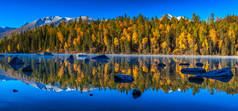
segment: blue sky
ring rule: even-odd
[[[212,12],[217,16],[224,17],[228,15],[234,14],[238,15],[238,0],[0,0],[0,26],[20,27],[27,22],[30,22],[36,19],[41,18],[47,16],[65,16],[69,17],[88,16],[92,18],[115,18],[113,17],[124,15],[125,13],[129,16],[136,16],[141,13],[146,16],[156,16],[160,17],[165,14],[169,13],[175,16],[183,16],[191,18],[193,12],[200,15],[201,19],[207,19]]]

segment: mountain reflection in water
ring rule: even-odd
[[[83,60],[74,59],[74,62],[68,61],[68,55],[56,55],[52,57],[48,57],[36,55],[26,56],[28,55],[17,56],[26,63],[18,69],[7,63],[16,56],[7,56],[0,58],[0,70],[4,72],[1,76],[0,80],[7,80],[10,78],[22,81],[25,83],[37,88],[48,91],[70,91],[74,90],[83,92],[85,91],[89,92],[94,89],[115,89],[119,92],[127,92],[132,91],[133,98],[138,98],[143,95],[143,92],[151,89],[155,91],[162,90],[166,93],[177,91],[185,92],[192,88],[193,94],[199,93],[199,89],[206,89],[211,92],[218,91],[226,92],[228,94],[233,94],[238,93],[237,78],[237,59],[224,59],[218,58],[214,59],[206,58],[187,58],[171,57],[149,56],[110,56],[109,60],[105,62],[101,62],[93,61],[87,62]],[[198,66],[208,71],[224,68],[229,68],[235,76],[211,78],[203,78],[181,73],[182,68],[197,68],[198,63],[202,65]],[[128,83],[118,83],[114,81],[114,77],[119,74],[132,76],[135,80]],[[29,74],[25,73],[21,70],[27,66],[32,68],[34,70]],[[181,65],[181,63],[187,63],[191,65]]]

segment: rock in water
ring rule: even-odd
[[[89,63],[90,61],[89,57],[88,59],[87,57],[84,61],[85,63]]]
[[[4,55],[0,55],[0,59],[2,57],[4,57]]]
[[[53,56],[53,54],[49,52],[44,52],[44,55],[49,56]]]
[[[162,63],[159,63],[158,66],[158,68],[162,68],[163,69],[166,65]]]
[[[203,63],[196,63],[196,66],[199,67],[203,67]]]
[[[69,55],[71,56],[68,58],[67,57],[67,61],[71,63],[72,65],[74,63],[74,59],[73,55]]]
[[[14,57],[9,63],[10,64],[16,65],[23,64],[25,63],[20,59],[18,57]]]
[[[128,75],[114,75],[114,81],[117,83],[130,83],[134,81],[134,78],[132,76]]]
[[[15,70],[17,70],[21,68],[24,64],[24,62],[20,59],[18,57],[14,57],[9,63],[10,66]]]
[[[207,77],[207,78],[210,77],[214,77],[227,76],[233,76],[233,74],[231,70],[227,68],[221,68],[223,69],[219,69],[207,72],[204,74],[200,76]]]
[[[215,79],[223,82],[228,82],[232,79],[233,75],[232,71],[231,70],[227,68],[219,69],[207,72],[204,73],[203,69],[201,68],[185,68],[187,69],[182,69],[181,72],[185,74],[189,74],[198,76],[199,77],[211,79]],[[196,71],[194,70],[194,71],[190,69],[201,69],[199,72],[198,70]],[[203,73],[200,73],[201,72]]]
[[[191,64],[187,63],[181,63],[178,65],[183,66],[189,66]]]
[[[29,76],[32,74],[33,70],[31,66],[32,65],[29,65],[25,67],[22,69],[22,72]]]
[[[15,89],[11,90],[15,93],[19,91]]]
[[[108,62],[109,59],[110,58],[105,55],[98,55],[100,56],[93,57],[92,60],[94,60],[98,62]]]
[[[202,77],[189,77],[189,82],[198,84],[202,84],[204,80]]]
[[[206,73],[206,70],[202,68],[185,68],[181,70],[182,73],[187,74],[201,74]]]
[[[134,99],[136,99],[140,97],[142,93],[141,92],[139,89],[133,89],[133,90],[132,94]]]

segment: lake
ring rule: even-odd
[[[238,58],[213,57],[181,56],[152,56],[120,55],[108,55],[109,60],[105,61],[89,60],[76,59],[75,55],[73,61],[66,60],[70,55],[62,55],[58,54],[53,56],[46,56],[34,54],[7,54],[0,58],[0,111],[59,111],[63,110],[68,111],[92,111],[96,110],[111,111],[128,111],[137,110],[148,111],[153,110],[172,111],[176,110],[183,111],[189,111],[214,110],[219,111],[238,110],[238,80],[237,76],[238,70]],[[208,78],[182,73],[181,70],[188,68],[199,68],[207,71],[211,71],[224,68],[229,68],[233,76],[218,78]],[[8,63],[16,56],[25,63],[18,66],[14,66]],[[133,81],[116,80],[116,75],[130,75],[127,77],[133,77]],[[33,71],[23,71],[27,67],[31,67]],[[89,55],[90,58],[96,55]]]

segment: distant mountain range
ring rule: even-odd
[[[5,36],[9,36],[11,33],[22,32],[20,31],[25,31],[30,28],[33,28],[37,26],[47,25],[51,24],[55,24],[55,25],[63,21],[69,22],[70,21],[79,20],[79,17],[72,17],[74,18],[66,17],[54,16],[50,16],[48,17],[44,17],[33,21],[29,23],[24,24],[22,27],[16,28],[4,27],[0,27],[0,38]],[[86,16],[81,16],[81,18],[83,21],[87,19],[90,21],[92,21],[95,19],[89,18]]]
[[[12,30],[17,29],[15,28],[7,27],[3,26],[5,27],[0,27],[0,33]]]
[[[68,22],[70,21],[79,20],[79,17],[74,17],[72,18],[68,17],[52,16],[47,16],[49,17],[44,17],[33,21],[29,23],[27,23],[22,26],[18,28],[4,27],[0,27],[0,38],[3,37],[8,36],[12,33],[15,33],[25,31],[29,29],[29,28],[31,29],[37,26],[47,25],[52,24],[56,25],[61,22],[64,21]],[[184,17],[180,16],[178,17],[174,16],[170,15],[172,14],[167,14],[167,16],[170,20],[171,19],[174,17],[179,20]],[[81,16],[81,18],[83,21],[87,19],[90,21],[91,21],[95,20],[86,16]]]

